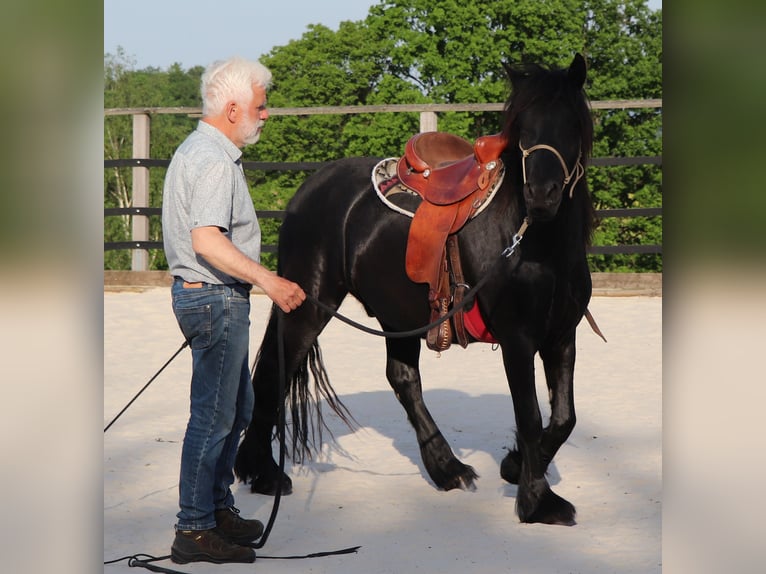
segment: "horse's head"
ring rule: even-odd
[[[523,196],[528,216],[533,220],[548,220],[555,217],[564,198],[571,197],[584,172],[585,162],[591,151],[593,128],[589,107],[583,89],[586,76],[586,65],[583,57],[577,53],[568,69],[548,70],[536,65],[506,66],[512,85],[511,95],[507,103],[504,118],[504,133],[509,141],[508,152],[518,158],[520,173],[523,184]]]

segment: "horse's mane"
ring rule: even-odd
[[[502,132],[509,142],[507,150],[516,150],[519,142],[519,134],[516,119],[517,115],[532,105],[542,104],[548,106],[567,105],[574,111],[578,119],[580,136],[580,145],[583,165],[587,170],[588,161],[591,156],[593,144],[593,122],[589,101],[583,89],[575,89],[569,77],[567,68],[559,69],[548,69],[538,64],[525,63],[505,66],[511,85],[511,91],[504,108]],[[582,211],[583,229],[586,245],[590,244],[596,224],[596,220],[585,176],[583,177],[574,196],[576,198]]]

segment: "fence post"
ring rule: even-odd
[[[420,113],[420,132],[432,132],[437,131],[437,116],[436,112],[430,111],[424,111]]]
[[[149,158],[150,146],[150,115],[143,113],[133,114],[133,158]],[[149,168],[142,166],[132,168],[133,181],[132,196],[132,207],[149,207]],[[144,215],[132,215],[132,241],[149,241],[149,217]],[[135,271],[148,271],[148,250],[140,249],[133,249],[131,269]]]

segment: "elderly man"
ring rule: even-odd
[[[253,412],[253,394],[248,367],[250,294],[252,284],[260,287],[273,302],[286,312],[296,309],[306,298],[299,285],[276,275],[260,264],[261,233],[241,163],[241,148],[257,141],[267,117],[266,94],[272,75],[262,64],[238,58],[212,64],[203,74],[201,85],[203,116],[195,131],[179,146],[169,166],[164,185],[162,219],[165,252],[174,281],[172,287],[173,310],[181,330],[191,348],[193,365],[190,398],[190,414],[182,449],[176,533],[170,555],[176,563],[203,561],[218,563],[255,561],[255,551],[247,545],[263,533],[262,522],[240,518],[230,487],[234,481],[233,467],[240,436],[249,423]]]

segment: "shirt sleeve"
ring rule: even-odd
[[[191,229],[208,226],[217,226],[225,231],[229,231],[232,219],[232,201],[235,182],[235,164],[221,161],[207,163],[196,175],[195,179],[191,184],[190,223]]]

